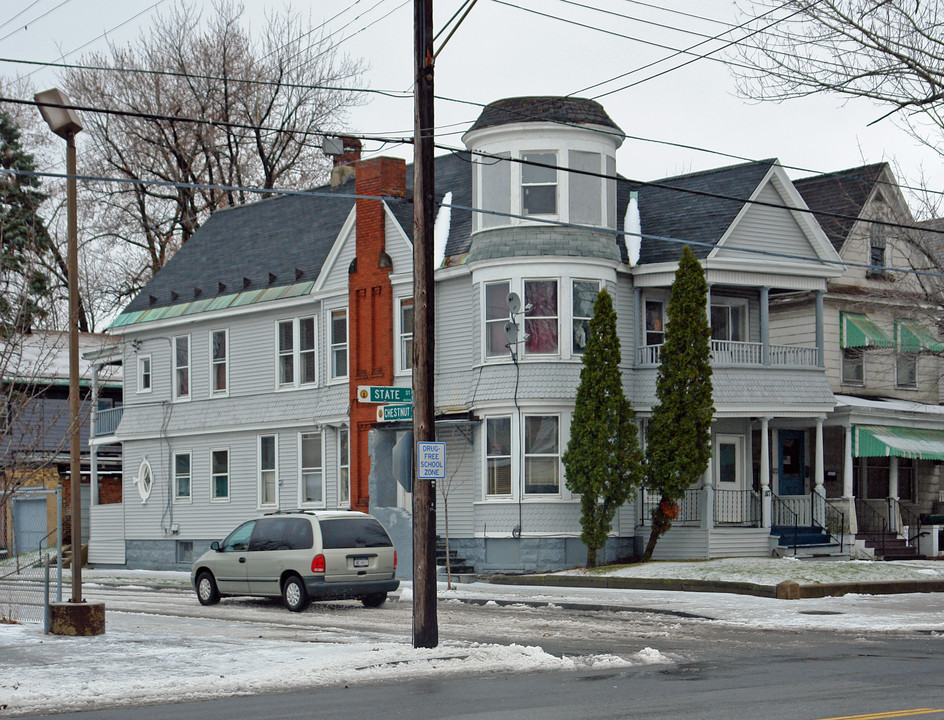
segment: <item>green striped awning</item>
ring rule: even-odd
[[[894,347],[894,341],[874,324],[866,315],[855,313],[840,313],[840,343],[842,348],[887,347]]]
[[[932,460],[944,460],[944,430],[919,429],[895,426],[855,425],[853,436],[855,457],[899,457]]]
[[[916,352],[922,350],[926,350],[934,352],[939,352],[944,351],[944,345],[934,337],[919,323],[913,320],[903,320],[898,322],[897,326],[899,335],[899,347],[904,351]]]

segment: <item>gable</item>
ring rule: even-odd
[[[316,292],[327,289],[338,288],[347,291],[349,268],[355,257],[356,251],[356,208],[352,207],[345,221],[337,235],[325,261],[318,279],[312,291]]]

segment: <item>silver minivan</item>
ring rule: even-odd
[[[239,595],[282,597],[289,610],[297,612],[304,610],[312,599],[358,599],[367,607],[378,607],[385,602],[388,593],[398,588],[399,582],[395,577],[397,558],[392,541],[380,522],[368,514],[351,511],[302,511],[267,513],[241,524],[221,542],[212,542],[209,550],[193,563],[191,580],[202,605],[214,605],[222,597]]]

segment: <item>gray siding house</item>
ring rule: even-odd
[[[622,345],[624,387],[636,410],[643,439],[653,404],[669,289],[684,242],[702,261],[710,287],[715,416],[712,466],[682,504],[682,515],[656,548],[656,558],[698,558],[770,554],[783,516],[790,512],[807,524],[825,521],[824,425],[836,404],[826,368],[824,299],[829,281],[842,275],[839,254],[775,159],[641,183],[617,175],[615,156],[624,135],[599,104],[572,97],[509,98],[489,105],[463,137],[467,151],[436,158],[437,189],[436,362],[437,434],[447,445],[447,478],[438,485],[438,529],[479,571],[556,569],[583,563],[578,499],[567,489],[560,457],[566,448],[592,299],[604,287],[614,296]],[[120,336],[125,380],[123,415],[108,439],[123,444],[124,502],[92,508],[91,563],[177,568],[252,513],[300,507],[369,508],[393,531],[399,547],[401,575],[409,572],[410,497],[392,478],[392,451],[409,424],[380,421],[358,394],[360,385],[410,385],[412,334],[412,173],[396,161],[381,158],[355,163],[353,181],[216,212],[116,320],[110,332]],[[652,500],[643,493],[619,511],[603,558],[629,557],[647,534]],[[799,335],[779,337],[772,329],[771,310],[781,300],[801,293],[813,299]],[[770,438],[808,438],[809,449],[799,462],[792,445]],[[518,331],[510,340],[504,330],[509,321]],[[641,229],[630,227],[636,207]]]

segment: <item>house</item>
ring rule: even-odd
[[[842,274],[829,280],[823,302],[826,374],[837,403],[825,421],[826,465],[825,490],[830,503],[842,511],[852,532],[874,545],[883,533],[914,540],[920,515],[939,511],[942,487],[939,464],[944,458],[944,415],[940,406],[940,354],[944,346],[937,338],[938,325],[929,277],[899,271],[903,269],[928,270],[932,263],[920,233],[910,229],[916,225],[894,176],[885,162],[797,180],[794,184],[845,263]],[[815,299],[809,292],[778,298],[771,308],[771,333],[780,342],[810,342],[813,333],[807,322]],[[810,447],[808,437],[778,438],[775,442],[791,444],[801,467]],[[937,553],[936,545],[923,551]]]
[[[64,538],[69,541],[70,515],[70,445],[68,333],[35,330],[29,333],[11,336],[0,343],[0,549],[15,554],[55,544],[57,523],[56,490],[61,487],[63,491]],[[102,382],[93,391],[91,367],[80,361],[80,390],[82,499],[83,513],[88,512],[90,459],[88,418],[93,401],[103,408],[121,404],[121,377],[102,373]],[[103,495],[120,501],[121,455],[102,453],[101,461]],[[114,337],[82,332],[79,337],[80,353],[99,352],[114,344]],[[83,527],[83,539],[88,540],[87,528]]]
[[[643,433],[653,405],[667,298],[683,243],[689,243],[703,262],[710,287],[715,414],[712,466],[682,504],[682,516],[657,547],[656,557],[706,557],[770,554],[781,505],[792,503],[812,521],[833,510],[815,499],[825,496],[824,426],[835,405],[825,363],[824,297],[829,281],[840,276],[839,255],[776,160],[746,163],[642,184],[617,176],[615,156],[624,134],[598,103],[577,98],[543,97],[505,99],[489,105],[462,138],[468,150],[435,159],[442,260],[436,272],[435,397],[438,436],[447,446],[447,478],[439,483],[438,528],[461,553],[481,571],[561,568],[583,562],[578,499],[567,489],[560,457],[567,445],[586,329],[596,291],[606,287],[614,297],[623,352],[623,376]],[[409,386],[412,342],[412,173],[399,159],[352,160],[329,186],[217,212],[116,319],[110,331],[119,338],[125,393],[120,423],[97,440],[121,443],[124,471],[122,504],[92,507],[91,562],[139,567],[179,567],[251,513],[289,508],[368,508],[388,524],[401,551],[400,569],[409,572],[410,500],[393,479],[393,455],[409,424],[385,420],[358,393],[360,386]],[[642,495],[619,510],[605,557],[631,556],[645,535],[653,499]],[[797,342],[780,341],[773,331],[770,312],[779,300],[799,294],[812,296],[811,335]],[[632,197],[638,205],[643,236],[638,262],[631,266],[622,225]],[[790,445],[768,442],[770,436],[811,438],[812,491]]]

